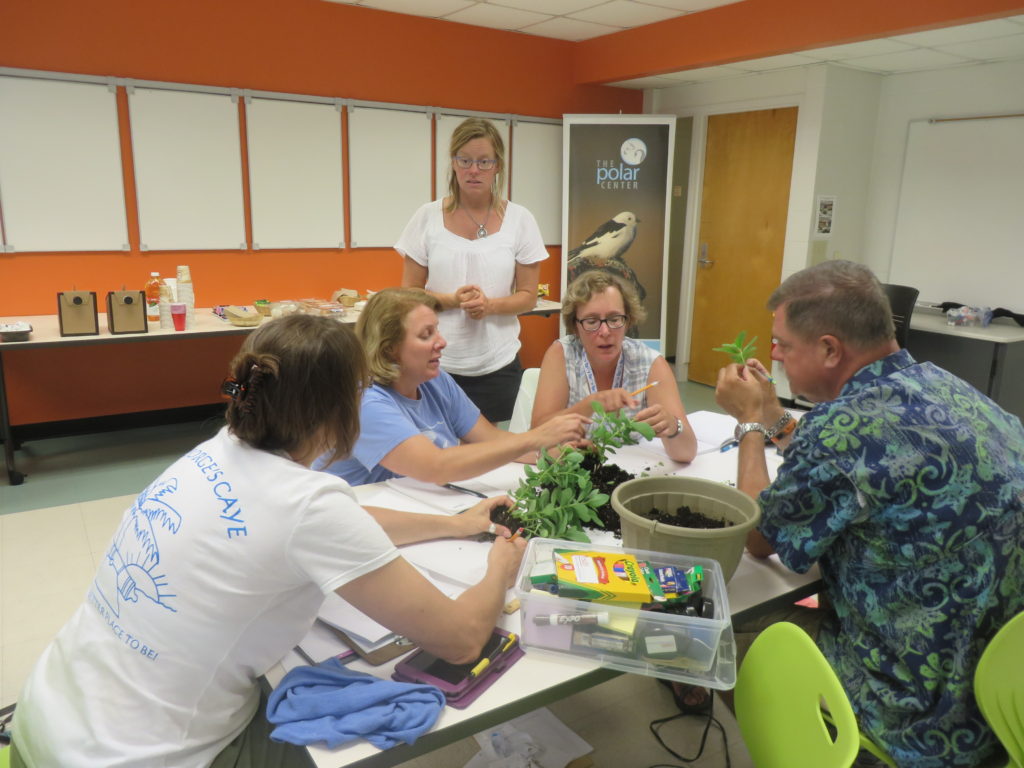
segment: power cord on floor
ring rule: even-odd
[[[690,716],[691,713],[682,712],[663,718],[653,720],[649,725],[649,729],[659,744],[663,748],[678,760],[684,763],[693,763],[702,757],[711,725],[714,724],[722,734],[725,763],[725,768],[731,768],[731,760],[728,745],[728,737],[724,727],[713,715],[714,691],[710,692],[711,700],[706,722],[703,730],[696,754],[691,757],[682,756],[666,745],[659,732],[663,725],[683,717]],[[648,768],[685,768],[682,766],[667,764],[654,764]]]

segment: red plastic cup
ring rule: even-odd
[[[175,330],[177,331],[181,331],[185,330],[186,322],[186,304],[182,303],[172,303],[170,306],[170,310]]]

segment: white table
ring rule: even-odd
[[[445,706],[436,725],[413,745],[401,745],[382,752],[361,738],[333,750],[313,746],[308,750],[317,768],[339,768],[343,766],[362,768],[384,768],[397,765],[552,702],[611,679],[622,673],[600,667],[588,660],[545,654],[527,649],[527,654],[464,711]],[[791,573],[774,557],[760,561],[746,553],[727,587],[732,618],[748,618],[816,593],[821,585],[817,567],[802,575]],[[679,465],[667,460],[654,471],[726,481],[735,481],[737,450],[700,455],[691,465]],[[357,487],[357,495],[362,503],[423,512],[418,503],[384,485]],[[514,487],[522,473],[522,465],[507,465],[481,478],[490,487]],[[658,452],[625,448],[620,465],[657,465]],[[396,661],[373,667],[359,661],[351,662],[351,668],[388,679]],[[501,627],[520,633],[520,612],[500,618]],[[768,453],[772,475],[780,462],[771,448]],[[267,676],[275,686],[283,674],[282,668]]]
[[[937,311],[918,307],[911,318],[907,348],[918,361],[930,361],[966,380],[1009,412],[1024,418],[1024,387],[1020,383],[1024,378],[1024,328],[1006,320],[998,320],[986,327],[974,326],[951,326],[947,324],[945,316]]]

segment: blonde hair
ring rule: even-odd
[[[387,288],[373,295],[368,301],[357,322],[356,333],[362,342],[371,380],[382,386],[390,386],[398,379],[400,372],[395,356],[396,351],[406,336],[406,317],[417,307],[423,305],[438,313],[442,310],[441,302],[422,288]]]
[[[366,362],[361,345],[350,327],[330,318],[296,314],[266,322],[248,336],[228,368],[237,388],[227,407],[226,420],[230,431],[240,440],[257,449],[292,453],[308,449],[312,441],[323,439],[334,455],[332,461],[349,455],[359,435],[359,417],[362,392],[368,383]]]
[[[622,297],[625,314],[627,318],[626,328],[631,328],[642,322],[646,317],[646,313],[632,287],[614,274],[600,269],[591,269],[584,272],[568,285],[562,301],[561,315],[566,332],[579,336],[577,325],[577,312],[580,307],[588,302],[597,294],[602,293],[610,288],[616,288]]]
[[[504,197],[503,192],[505,188],[505,152],[504,143],[499,131],[491,121],[480,118],[472,117],[464,120],[455,129],[450,139],[449,152],[448,203],[444,210],[449,213],[455,211],[460,202],[460,191],[455,171],[453,158],[469,142],[479,138],[487,139],[491,143],[495,157],[497,170],[491,189],[492,199],[497,210]]]

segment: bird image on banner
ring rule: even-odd
[[[590,269],[600,269],[616,274],[634,287],[641,301],[646,297],[646,290],[639,281],[633,269],[628,265],[623,256],[635,239],[639,220],[632,212],[624,211],[602,224],[578,246],[569,251],[567,260],[568,272],[567,278],[569,283],[580,274]]]

